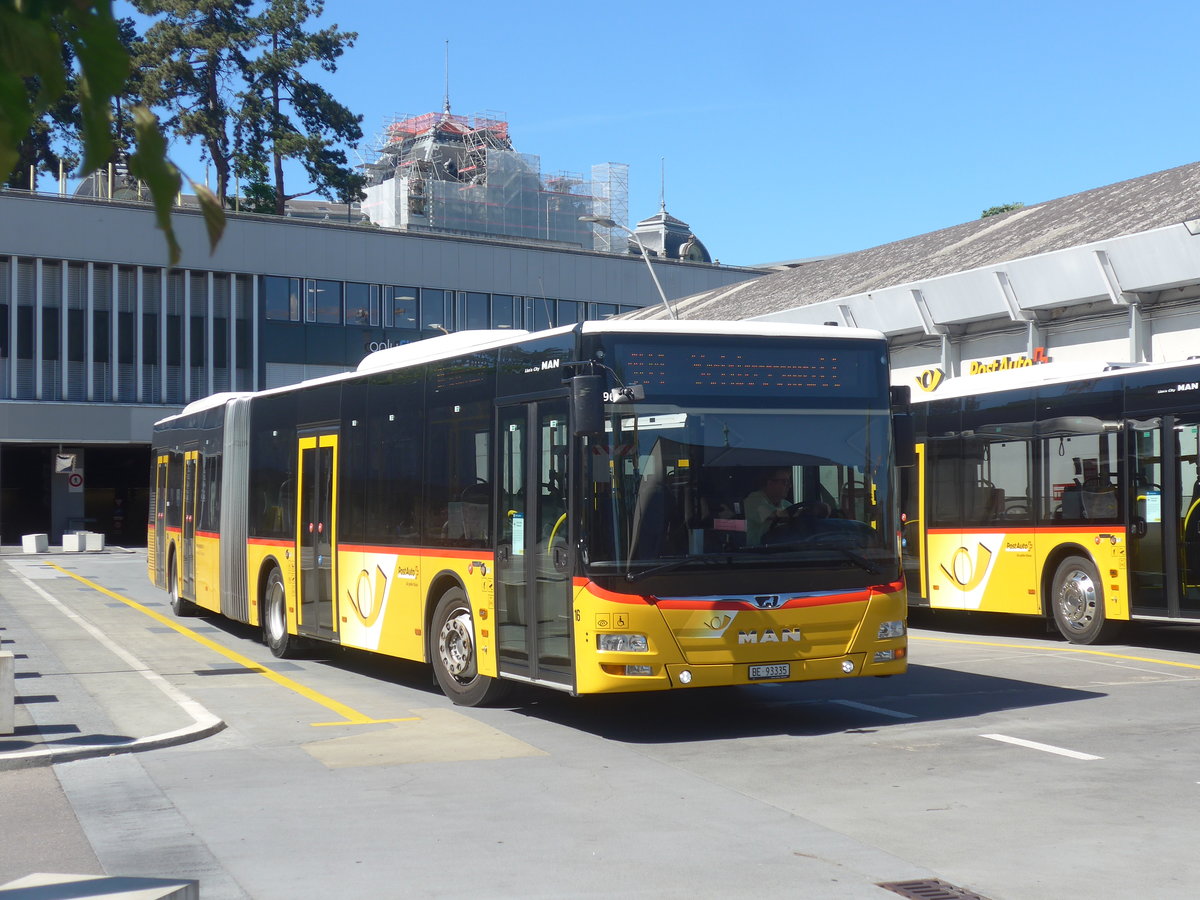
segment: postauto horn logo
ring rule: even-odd
[[[945,373],[943,369],[937,367],[924,370],[915,379],[920,388],[924,391],[931,392],[937,389],[944,379]]]

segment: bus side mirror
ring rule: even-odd
[[[892,386],[890,392],[895,465],[899,468],[910,468],[916,465],[914,420],[911,413],[910,392],[908,386]]]
[[[575,436],[604,434],[604,408],[603,404],[604,380],[602,376],[594,375],[581,375],[570,378],[570,395],[573,427]]]

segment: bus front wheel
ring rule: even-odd
[[[1120,623],[1108,621],[1105,614],[1103,589],[1097,569],[1091,560],[1081,557],[1068,557],[1059,564],[1054,576],[1050,599],[1056,627],[1068,641],[1080,644],[1092,644],[1111,639],[1119,629]]]
[[[287,627],[286,606],[286,591],[281,571],[277,567],[272,569],[267,581],[263,600],[262,623],[264,642],[276,658],[289,658],[296,654],[298,647],[298,639],[289,634]]]
[[[455,586],[444,593],[435,607],[431,631],[431,657],[437,681],[443,692],[457,705],[478,706],[498,700],[507,691],[508,685],[496,679],[479,674],[476,638],[471,607],[464,590]]]

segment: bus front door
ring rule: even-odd
[[[1176,617],[1180,615],[1179,545],[1175,538],[1175,524],[1180,521],[1180,501],[1177,444],[1174,417],[1165,416],[1142,420],[1131,420],[1126,423],[1129,492],[1128,539],[1128,566],[1131,609],[1135,614]]]
[[[306,435],[299,439],[297,532],[296,547],[299,564],[298,581],[299,604],[298,613],[298,630],[302,634],[333,640],[337,632],[336,589],[336,486],[337,434]]]
[[[196,596],[195,573],[195,539],[197,511],[199,451],[188,451],[184,457],[183,508],[181,539],[182,564],[180,594],[185,598],[194,600]]]
[[[1183,421],[1175,426],[1179,446],[1179,503],[1178,507],[1180,544],[1179,558],[1181,578],[1181,615],[1191,618],[1200,618],[1200,414],[1193,413],[1180,417]]]
[[[499,671],[540,682],[572,686],[570,535],[568,492],[569,435],[566,399],[554,399],[500,408],[498,424],[498,467],[497,540],[495,592]]]

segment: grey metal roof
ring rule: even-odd
[[[1200,216],[1200,166],[1198,162],[1068,196],[853,253],[808,261],[782,272],[689,296],[672,303],[680,318],[741,319],[937,277],[1171,225]],[[630,318],[660,318],[666,314],[658,305],[630,314]]]

